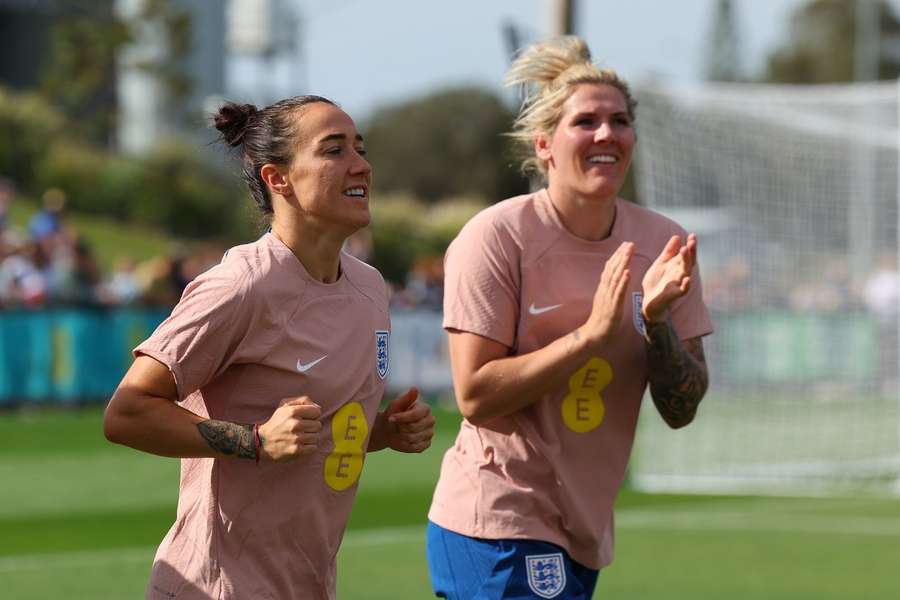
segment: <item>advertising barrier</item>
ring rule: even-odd
[[[149,335],[166,316],[167,310],[118,309],[114,310],[59,309],[43,311],[0,311],[0,405],[95,402],[108,399],[131,362],[131,350]],[[830,380],[849,382],[877,379],[882,331],[873,317],[865,313],[841,314],[807,314],[783,311],[715,315],[716,333],[705,343],[714,385],[742,385],[751,381],[774,385]],[[389,387],[399,391],[414,385],[427,394],[444,394],[453,390],[446,337],[441,327],[441,314],[430,311],[395,310],[392,314],[388,374]]]

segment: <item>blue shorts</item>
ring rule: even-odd
[[[541,541],[515,539],[487,540],[461,535],[428,522],[426,547],[433,592],[436,596],[450,600],[500,600],[554,598],[562,600],[591,600],[599,572],[574,562],[566,551],[556,545]]]

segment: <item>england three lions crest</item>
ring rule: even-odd
[[[385,379],[389,365],[389,331],[380,330],[375,332],[376,367],[376,369],[381,379]]]
[[[526,565],[529,588],[541,598],[555,598],[563,592],[566,582],[565,570],[561,552],[552,554],[526,556]]]

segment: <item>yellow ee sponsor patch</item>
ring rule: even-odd
[[[368,432],[368,426],[362,406],[356,402],[350,402],[337,411],[332,420],[332,435],[335,446],[333,451],[326,457],[324,468],[324,478],[327,485],[337,491],[342,491],[353,485],[359,478],[363,465],[365,452],[363,446],[366,441]]]
[[[576,433],[586,433],[596,428],[602,423],[605,413],[605,407],[601,393],[613,379],[613,371],[608,362],[601,358],[594,357],[570,377],[568,384],[569,392],[564,398],[562,404],[562,418],[567,427]]]

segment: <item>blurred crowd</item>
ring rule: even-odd
[[[443,292],[443,257],[439,255],[421,257],[412,263],[401,285],[395,285],[388,281],[391,309],[412,310],[418,309],[442,312]],[[356,232],[346,240],[344,251],[363,261],[376,266],[371,231],[369,227]]]
[[[54,188],[43,193],[41,210],[34,214],[24,228],[12,227],[9,214],[15,191],[9,182],[0,177],[0,309],[58,306],[138,306],[171,307],[177,302],[188,282],[220,261],[225,247],[216,244],[192,246],[189,252],[176,252],[138,262],[124,256],[115,259],[109,269],[102,269],[92,248],[67,219],[65,192]],[[853,279],[845,257],[836,255],[825,261],[820,269],[805,269],[800,274],[788,270],[780,277],[771,278],[774,269],[764,269],[770,275],[764,282],[748,255],[735,254],[704,272],[704,294],[710,307],[722,312],[741,312],[779,308],[800,312],[833,312],[851,310],[867,310],[883,321],[896,319],[900,310],[900,279],[895,252],[880,257],[865,277]],[[441,311],[443,295],[443,263],[441,255],[418,259],[412,264],[401,285],[391,285],[391,308],[404,310],[419,309]],[[348,239],[345,250],[363,261],[373,263],[373,246],[368,227]]]
[[[897,268],[897,252],[889,252],[881,255],[862,277],[853,277],[846,256],[836,255],[829,257],[819,268],[764,269],[768,276],[764,278],[746,255],[733,256],[718,268],[704,273],[704,295],[710,307],[719,311],[736,313],[766,309],[785,309],[795,312],[833,313],[854,310],[865,310],[885,321],[896,319],[900,310],[900,272]]]
[[[89,307],[120,306],[170,307],[176,304],[188,282],[220,261],[225,248],[216,244],[205,245],[193,244],[189,252],[178,252],[138,262],[124,256],[115,259],[109,269],[102,269],[93,249],[66,217],[66,198],[63,190],[52,188],[43,193],[41,210],[34,214],[24,228],[13,227],[8,216],[16,189],[0,177],[0,311],[18,308],[37,309],[53,306]],[[443,271],[441,257],[434,257],[413,263],[403,286],[391,286],[391,306],[395,308],[441,310]],[[372,245],[370,233],[367,228],[349,239],[345,250],[364,261],[372,262]]]
[[[176,303],[187,283],[221,258],[222,250],[215,248],[192,250],[189,256],[177,253],[136,262],[128,258],[118,258],[107,272],[101,269],[92,247],[66,219],[64,191],[49,188],[42,196],[42,209],[34,214],[24,229],[11,226],[8,213],[14,193],[13,187],[7,182],[0,180],[0,309],[28,308],[37,309],[53,306],[91,307],[100,306],[171,306]]]
[[[443,259],[439,256],[421,259],[415,262],[407,275],[404,286],[392,289],[391,302],[391,308],[412,309],[426,309],[436,311],[442,311],[443,293]]]

